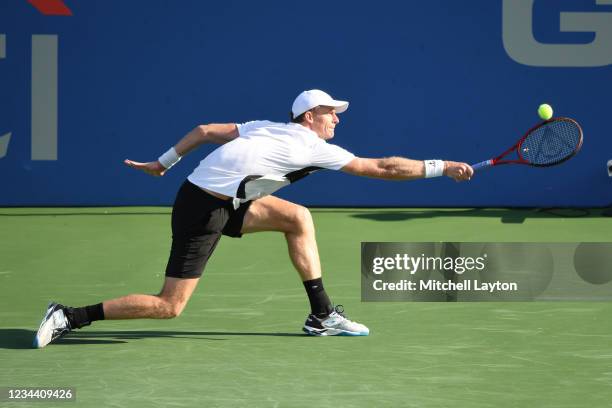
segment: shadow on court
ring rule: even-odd
[[[148,338],[190,339],[203,340],[229,340],[222,337],[243,336],[261,336],[284,337],[308,337],[305,333],[253,332],[231,332],[167,331],[88,331],[74,331],[65,337],[53,343],[55,345],[113,344]],[[8,329],[4,328],[0,330],[0,349],[31,349],[36,332],[32,330],[20,329]]]
[[[526,219],[561,218],[592,218],[601,217],[602,209],[581,209],[577,208],[551,209],[485,209],[476,208],[472,209],[441,209],[437,210],[419,209],[380,209],[379,211],[373,210],[360,213],[358,209],[351,210],[353,218],[366,219],[385,222],[402,221],[437,218],[458,217],[476,217],[499,218],[502,223],[515,224],[519,224],[524,223]],[[341,210],[343,213],[348,211]]]
[[[2,328],[0,331],[0,349],[28,349],[32,348],[33,340],[34,336],[36,332],[32,330],[18,329],[10,329]]]

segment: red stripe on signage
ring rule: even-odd
[[[56,15],[71,16],[72,14],[71,10],[64,4],[63,0],[28,0],[28,2],[34,6],[39,12],[45,15]]]

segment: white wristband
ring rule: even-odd
[[[440,160],[424,160],[425,168],[425,178],[439,177],[443,175],[444,169],[444,161]]]
[[[158,161],[167,169],[169,169],[181,159],[181,158],[177,153],[174,147],[172,147],[167,151],[159,157]]]

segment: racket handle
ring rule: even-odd
[[[484,168],[489,167],[493,165],[493,160],[491,159],[484,161],[471,165],[471,166],[475,171]]]

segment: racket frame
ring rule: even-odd
[[[496,157],[473,165],[474,169],[505,164],[521,164],[536,167],[548,167],[560,164],[568,160],[577,154],[581,149],[583,141],[583,132],[581,126],[573,119],[565,117],[558,117],[541,122],[530,129],[511,147]],[[535,164],[525,160],[521,154],[521,146],[530,134],[539,128],[551,122],[558,122],[560,121],[567,121],[572,123],[579,129],[579,141],[571,154],[556,162],[545,164]],[[511,151],[516,151],[519,160],[501,160],[506,156],[513,152]]]

